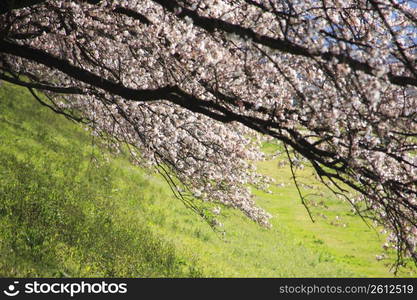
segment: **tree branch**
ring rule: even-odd
[[[375,70],[367,63],[359,61],[343,54],[336,54],[328,52],[313,51],[305,47],[296,44],[284,39],[274,38],[256,33],[252,29],[243,27],[239,25],[229,23],[219,19],[201,16],[195,12],[195,11],[182,6],[177,1],[157,0],[152,0],[171,12],[180,11],[176,16],[183,19],[186,17],[192,18],[194,25],[195,25],[209,32],[213,32],[216,30],[236,35],[243,39],[251,39],[255,44],[260,44],[281,52],[310,58],[315,57],[319,57],[326,61],[330,61],[336,58],[339,62],[348,64],[353,70],[364,72],[369,75],[375,76]],[[408,85],[417,86],[417,78],[406,76],[402,76],[396,75],[391,72],[387,74],[389,81],[393,84],[400,86],[406,86]]]
[[[4,74],[0,74],[0,79],[15,84],[25,87],[35,89],[53,92],[63,94],[84,94],[84,90],[74,87],[59,87],[47,85],[39,83],[34,83],[22,81],[18,79],[8,76]]]
[[[45,2],[45,0],[2,0],[2,2],[0,2],[0,15],[8,12],[14,9],[18,9],[31,6]]]
[[[30,47],[29,46],[21,45],[2,40],[0,43],[0,52],[5,53],[23,58],[42,64],[45,66],[58,70],[69,76],[87,84],[100,88],[108,92],[125,98],[129,100],[150,101],[164,99],[166,94],[171,91],[171,87],[167,87],[156,89],[144,89],[140,90],[126,87],[99,76],[91,72],[71,64],[66,60],[59,58],[41,50]]]

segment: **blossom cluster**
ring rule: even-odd
[[[63,87],[78,87],[82,92],[62,94],[46,90],[56,109],[81,114],[95,133],[121,144],[126,143],[138,150],[131,153],[134,160],[144,166],[161,166],[194,197],[237,208],[254,220],[268,227],[270,215],[255,205],[249,186],[261,187],[268,183],[268,179],[257,173],[253,162],[264,158],[257,142],[263,136],[280,140],[311,163],[319,177],[328,179],[343,191],[348,187],[361,195],[351,203],[360,214],[375,220],[393,233],[389,242],[398,250],[417,259],[417,44],[417,12],[407,1],[382,0],[310,1],[214,0],[184,1],[141,0],[121,1],[103,0],[94,6],[85,1],[64,1],[60,0],[15,10],[0,16],[0,32],[5,32],[4,40],[29,49],[37,49],[85,72],[72,73],[69,68],[53,67],[41,59],[11,53],[0,56],[0,69],[16,76],[24,75],[33,82]],[[92,74],[106,81],[109,85],[101,84]]]

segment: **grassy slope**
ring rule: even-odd
[[[5,84],[0,89],[0,276],[5,277],[148,277],[178,277],[201,276],[193,262],[176,251],[173,245],[168,243],[151,232],[142,219],[129,212],[130,208],[135,209],[132,198],[136,204],[151,198],[154,187],[139,175],[128,183],[141,191],[138,196],[118,192],[118,186],[114,181],[131,179],[117,177],[117,171],[91,144],[91,138],[88,133],[72,123],[40,106],[25,90]]]
[[[380,242],[376,234],[357,218],[350,215],[346,204],[334,200],[325,193],[327,208],[321,207],[314,212],[327,215],[327,220],[321,217],[313,224],[298,199],[297,193],[291,183],[288,167],[279,168],[276,161],[260,163],[260,169],[265,173],[273,176],[286,187],[273,187],[273,195],[256,191],[259,204],[273,214],[273,228],[269,230],[260,228],[236,211],[224,209],[226,217],[222,220],[227,231],[225,238],[215,233],[193,213],[185,209],[182,203],[173,197],[164,181],[130,165],[126,159],[112,157],[108,164],[91,144],[91,137],[79,127],[37,105],[26,91],[4,83],[0,93],[0,183],[0,276],[123,276],[154,276],[280,277],[336,277],[393,276],[383,262],[377,262],[374,256],[380,252]],[[313,185],[308,169],[300,175],[305,175],[307,184]],[[99,160],[99,166],[93,163],[92,154]],[[414,276],[410,272],[401,276]]]

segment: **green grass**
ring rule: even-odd
[[[134,210],[132,200],[134,196],[137,204],[150,198],[153,187],[140,175],[130,182],[139,193],[139,197],[118,192],[119,186],[114,183],[125,179],[116,177],[117,171],[112,163],[107,163],[102,154],[91,146],[91,137],[79,127],[39,106],[24,90],[6,84],[0,91],[0,276],[5,277],[148,277],[186,277],[201,276],[193,261],[176,252],[173,244],[167,242],[153,233],[141,218],[130,212],[130,207]]]
[[[381,253],[383,238],[370,229],[356,216],[352,215],[347,204],[335,198],[322,187],[316,185],[308,167],[299,172],[304,184],[311,186],[302,192],[321,194],[310,198],[321,204],[312,208],[316,223],[311,222],[292,183],[288,166],[279,166],[279,159],[259,163],[259,169],[285,185],[272,187],[272,194],[254,191],[258,204],[273,214],[272,229],[264,229],[250,221],[241,212],[223,208],[225,235],[213,232],[208,225],[173,196],[164,180],[130,164],[124,155],[114,156],[94,145],[91,135],[79,126],[41,106],[23,89],[4,83],[0,90],[0,276],[23,277],[27,276],[112,277],[366,277],[393,277],[387,264],[392,263],[392,258],[378,262],[374,257]],[[416,268],[403,269],[399,276],[415,276]],[[277,145],[265,144],[265,151],[277,150]]]

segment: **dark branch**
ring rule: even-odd
[[[46,52],[24,45],[20,45],[3,40],[0,43],[0,52],[1,52],[16,56],[30,60],[60,71],[75,79],[85,83],[102,89],[112,94],[118,95],[128,100],[148,101],[164,99],[164,96],[170,91],[171,87],[166,87],[154,90],[148,89],[139,90],[126,87],[99,76],[91,72],[71,64],[65,60],[54,56]]]
[[[4,14],[14,9],[18,9],[31,6],[45,2],[45,0],[2,0],[0,3],[0,14]]]
[[[175,13],[175,11],[180,11],[180,13],[176,13],[177,17],[182,18],[188,17],[192,19],[194,24],[195,25],[209,32],[219,31],[237,35],[243,39],[249,39],[254,42],[282,52],[311,58],[315,57],[319,57],[326,61],[331,61],[336,58],[339,62],[348,64],[353,70],[361,71],[374,77],[375,71],[368,63],[361,62],[343,54],[336,54],[329,52],[312,51],[309,49],[286,40],[277,38],[274,38],[256,33],[252,29],[243,27],[239,25],[229,23],[219,19],[201,16],[193,10],[180,6],[177,1],[157,0],[152,0],[157,3],[158,3],[169,11]],[[396,75],[390,72],[388,75],[388,80],[393,84],[400,86],[406,86],[408,85],[417,86],[417,78]]]
[[[24,87],[46,91],[63,94],[84,94],[83,90],[76,87],[59,87],[47,85],[39,83],[34,83],[22,81],[18,79],[8,76],[4,74],[0,74],[0,79],[1,79],[8,82],[19,85]]]

